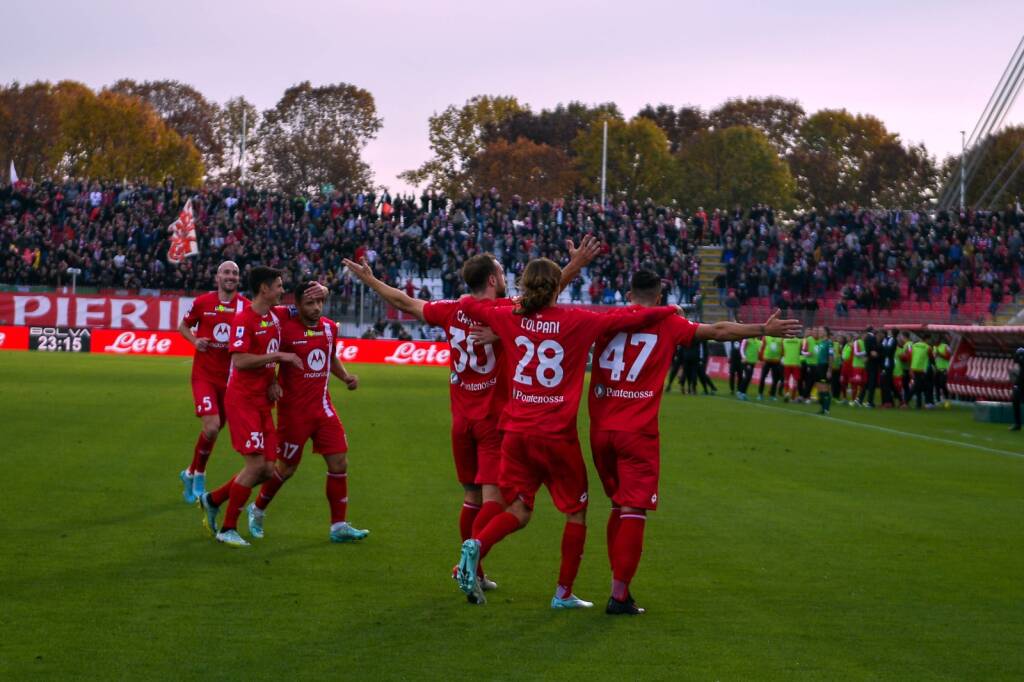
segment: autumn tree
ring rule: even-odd
[[[936,197],[938,189],[938,171],[934,160],[929,154],[923,144],[904,146],[896,136],[879,144],[866,158],[859,169],[858,178],[852,200],[866,206],[893,207],[913,207],[932,200]]]
[[[738,205],[744,207],[764,203],[779,208],[787,208],[793,205],[794,183],[788,167],[762,132],[750,126],[734,126],[700,133],[685,147],[679,158],[680,176],[679,197],[683,205],[728,209]]]
[[[13,160],[24,177],[38,177],[50,175],[59,154],[57,145],[60,129],[60,114],[51,83],[37,82],[22,87],[16,82],[0,88],[0,160],[4,165],[4,172],[8,163]]]
[[[616,104],[610,102],[596,105],[589,105],[576,101],[565,104],[559,103],[554,109],[544,109],[538,113],[525,109],[515,112],[504,118],[485,125],[484,140],[487,145],[500,139],[511,143],[523,137],[538,144],[546,145],[563,152],[568,155],[573,155],[573,143],[580,132],[587,130],[600,116],[622,120],[622,115]]]
[[[491,188],[497,188],[503,196],[518,195],[526,199],[561,197],[571,192],[578,178],[570,158],[565,152],[545,144],[539,144],[522,137],[512,143],[501,138],[488,146],[472,160],[469,166],[469,174],[473,183],[472,189],[477,192],[485,192]]]
[[[749,126],[760,130],[781,156],[791,153],[796,145],[801,127],[806,119],[805,111],[797,101],[774,96],[761,98],[738,98],[730,99],[711,111],[708,116],[709,124],[718,130],[734,126]]]
[[[481,95],[468,100],[461,108],[451,105],[440,113],[435,113],[428,121],[430,146],[434,156],[418,168],[401,173],[399,177],[414,185],[425,185],[430,188],[439,189],[452,197],[464,194],[472,183],[468,173],[470,161],[483,151],[486,145],[485,132],[489,126],[496,125],[508,117],[524,110],[515,97]]]
[[[382,125],[372,94],[354,85],[343,83],[314,87],[307,81],[287,89],[274,108],[264,112],[259,129],[261,164],[254,174],[269,184],[274,184],[289,191],[306,190],[326,184],[355,187],[368,187],[372,180],[371,170],[361,155],[368,142],[374,138]]]
[[[984,209],[1001,209],[1019,199],[1024,200],[1024,153],[1024,126],[1008,126],[984,139],[967,151],[968,167],[975,166],[974,173],[969,176],[966,188],[966,206]],[[944,181],[952,181],[957,188],[953,205],[959,206],[959,155],[947,158],[942,167],[941,176]]]
[[[193,144],[170,129],[146,102],[138,98],[107,90],[96,94],[80,83],[64,81],[55,85],[54,94],[60,114],[60,132],[57,142],[57,163],[53,171],[57,176],[81,176],[99,178],[138,178],[157,183],[170,175],[184,185],[199,185],[205,172],[201,157]]]
[[[621,195],[636,198],[650,198],[656,201],[666,201],[670,196],[674,178],[674,162],[669,150],[669,143],[664,131],[648,118],[636,117],[627,123],[619,119],[597,119],[587,131],[580,133],[574,145],[583,187],[593,195],[599,194],[602,162],[603,122],[608,120],[607,193],[612,196]]]
[[[701,132],[707,130],[709,123],[704,113],[699,107],[689,106],[682,106],[677,109],[671,105],[661,104],[654,106],[648,104],[638,112],[637,116],[652,120],[665,132],[670,144],[670,153],[677,154]]]
[[[860,172],[874,151],[886,142],[894,142],[897,138],[887,131],[883,123],[874,116],[849,113],[845,110],[821,110],[809,117],[801,127],[797,144],[789,160],[798,187],[798,198],[807,205],[821,208],[864,198],[858,194],[861,183]]]
[[[140,83],[130,79],[120,79],[108,89],[122,94],[141,98],[148,103],[167,125],[183,138],[191,140],[202,155],[205,166],[211,169],[220,167],[224,161],[225,147],[216,130],[219,108],[217,104],[206,99],[200,92],[190,85],[174,80],[144,81]]]

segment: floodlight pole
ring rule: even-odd
[[[601,184],[601,201],[602,211],[605,207],[606,182],[607,164],[608,127],[607,119],[603,123],[603,136],[602,159]]]
[[[962,149],[960,167],[960,210],[962,214],[965,209],[965,165],[966,161],[965,152],[965,130],[961,130],[962,144]]]

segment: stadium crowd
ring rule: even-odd
[[[700,244],[721,244],[726,271],[716,279],[720,302],[736,307],[753,297],[766,297],[785,310],[815,310],[826,291],[842,292],[840,308],[884,308],[901,299],[933,300],[945,286],[951,292],[946,303],[955,311],[975,285],[987,288],[994,308],[1007,296],[1018,296],[1024,255],[1024,216],[1019,209],[999,213],[969,212],[965,215],[896,210],[862,210],[841,206],[828,211],[797,214],[784,223],[769,206],[755,206],[746,210],[689,211],[645,201],[621,201],[602,210],[598,203],[581,197],[529,202],[491,192],[454,200],[431,192],[417,197],[326,189],[306,195],[215,185],[188,192],[169,181],[163,185],[70,181],[0,186],[0,284],[53,285],[68,282],[67,269],[79,268],[79,284],[104,288],[200,291],[211,288],[217,265],[226,258],[238,262],[244,274],[257,263],[282,268],[293,282],[314,277],[324,281],[346,305],[353,298],[353,282],[343,271],[341,258],[365,255],[389,282],[401,287],[412,277],[439,276],[445,299],[463,293],[458,266],[475,253],[493,251],[510,274],[518,275],[529,258],[544,256],[566,263],[565,240],[590,232],[602,239],[605,253],[588,269],[589,284],[580,279],[570,289],[572,300],[597,304],[623,301],[631,273],[645,267],[663,274],[678,302],[693,303],[700,286]],[[167,264],[168,227],[188,198],[192,197],[200,254],[178,266]]]

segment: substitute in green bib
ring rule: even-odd
[[[935,401],[942,401],[943,405],[946,409],[950,409],[950,395],[946,385],[948,372],[952,354],[950,346],[945,340],[943,340],[934,346],[934,360],[935,364],[934,387]]]
[[[774,401],[782,383],[783,374],[781,365],[782,353],[782,338],[766,336],[763,341],[760,358],[763,363],[759,389],[758,400],[763,400],[764,391],[766,380],[770,377],[772,383],[770,391],[770,398]]]
[[[932,402],[931,389],[928,373],[929,364],[932,359],[933,350],[930,344],[922,338],[911,345],[911,372],[912,390],[917,409],[921,409],[923,403],[928,410],[934,407]]]
[[[763,343],[760,338],[749,338],[740,342],[740,352],[743,364],[743,374],[741,378],[740,387],[737,393],[737,397],[741,400],[748,400],[747,392],[751,382],[760,356]]]
[[[814,387],[816,379],[817,352],[818,336],[821,333],[816,330],[810,329],[804,338],[801,347],[801,367],[800,396],[805,402],[810,403],[810,394]]]
[[[833,355],[833,342],[830,330],[826,327],[819,332],[815,348],[815,361],[812,367],[813,376],[811,382],[816,385],[818,401],[820,405],[820,414],[826,415],[830,414],[831,398],[829,376],[829,370]]]
[[[788,338],[783,340],[783,354],[782,363],[783,367],[784,401],[794,400],[798,398],[801,374],[801,351],[802,342],[801,338]]]

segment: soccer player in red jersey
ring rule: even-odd
[[[658,416],[662,395],[660,388],[670,367],[676,347],[709,340],[731,341],[762,336],[791,338],[800,334],[799,320],[779,320],[776,313],[764,324],[744,324],[729,322],[698,324],[679,316],[671,316],[631,332],[621,331],[604,334],[596,341],[588,400],[590,419],[590,438],[593,460],[605,491],[612,503],[607,529],[608,554],[613,576],[612,592],[605,613],[638,615],[645,611],[634,603],[629,586],[641,559],[646,513],[657,509],[660,460]],[[661,299],[662,281],[654,271],[640,270],[633,276],[628,296],[632,305],[627,310],[640,311],[653,308]]]
[[[234,317],[249,304],[248,299],[238,293],[239,271],[237,264],[232,261],[225,261],[218,268],[216,278],[217,289],[197,297],[179,327],[181,335],[195,346],[196,352],[193,358],[191,380],[196,412],[202,423],[201,432],[195,446],[192,462],[180,475],[183,486],[183,499],[192,505],[205,491],[205,473],[207,462],[225,419],[224,400],[230,364],[230,354],[228,348]]]
[[[278,455],[272,475],[262,485],[255,502],[247,506],[250,536],[262,539],[265,510],[279,490],[298,468],[306,442],[312,438],[313,451],[322,455],[327,467],[326,491],[331,519],[329,537],[332,542],[350,542],[363,539],[370,532],[352,527],[347,521],[348,493],[347,436],[330,397],[329,384],[331,375],[338,377],[350,391],[358,389],[358,377],[348,372],[335,353],[335,343],[339,335],[338,324],[323,316],[324,299],[316,282],[302,282],[294,291],[298,316],[281,319],[281,350],[298,356],[304,365],[301,369],[291,364],[281,364],[277,380],[270,388],[270,397],[277,402],[278,425],[277,430]]]
[[[506,508],[498,483],[501,443],[498,421],[508,397],[508,377],[502,361],[502,345],[477,341],[482,325],[464,311],[464,299],[428,302],[410,297],[405,293],[378,280],[364,259],[358,264],[349,260],[343,261],[351,272],[395,308],[434,326],[443,327],[452,350],[450,364],[450,398],[452,414],[451,441],[457,476],[465,492],[459,518],[460,537],[463,541],[480,531],[488,521]],[[506,297],[506,284],[503,269],[492,254],[484,253],[469,258],[463,263],[462,276],[474,299],[490,301],[497,305],[513,305]],[[600,241],[589,234],[582,239],[578,249],[570,240],[566,245],[571,257],[560,281],[560,291],[569,285],[583,268],[600,253]],[[480,569],[482,589],[493,590],[497,586]]]
[[[248,500],[253,486],[263,482],[271,475],[272,463],[276,457],[276,433],[273,421],[269,389],[275,378],[275,365],[287,363],[299,369],[305,365],[295,354],[280,351],[280,329],[281,309],[274,310],[284,292],[280,270],[259,266],[250,271],[250,287],[254,297],[250,307],[235,315],[231,345],[232,361],[225,398],[226,414],[233,447],[244,457],[243,469],[223,485],[198,499],[205,512],[204,521],[217,540],[232,546],[245,546],[250,544],[237,533],[237,517]],[[218,527],[216,522],[219,508],[224,502],[228,503],[223,523]]]
[[[600,314],[577,308],[556,306],[562,270],[552,261],[542,258],[529,262],[521,279],[522,296],[516,306],[495,306],[493,302],[465,299],[464,311],[489,326],[503,342],[505,363],[510,375],[511,393],[498,425],[503,434],[499,484],[510,504],[507,510],[493,517],[482,530],[463,543],[458,570],[459,587],[478,604],[485,602],[477,575],[477,564],[499,540],[529,523],[537,490],[545,484],[557,508],[567,517],[561,544],[561,566],[552,608],[585,608],[594,605],[573,595],[572,588],[582,556],[586,536],[587,478],[575,424],[590,347],[601,334],[647,326],[679,312],[676,306],[636,310],[632,309]]]

